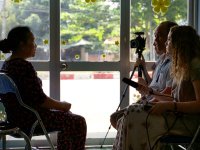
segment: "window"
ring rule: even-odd
[[[131,10],[130,17],[131,15],[130,28],[130,40],[133,41],[132,44],[133,48],[130,49],[130,61],[135,61],[139,54],[143,54],[145,58],[146,62],[150,62],[155,61],[157,56],[154,50],[153,44],[154,38],[154,31],[157,26],[163,21],[169,20],[177,23],[180,25],[186,25],[188,24],[187,11],[187,0],[175,0],[171,1],[170,5],[166,13],[164,14],[160,13],[158,14],[153,11],[153,7],[151,5],[151,1],[131,0]],[[130,103],[135,102],[136,102],[138,98],[140,98],[139,94],[134,88],[130,88],[130,100],[129,98]],[[137,80],[137,69],[133,76],[135,79],[133,80]],[[145,40],[145,46],[142,45],[143,40]],[[138,34],[138,32],[143,32],[143,34]],[[136,42],[141,41],[138,43]],[[148,73],[151,74],[151,72]]]
[[[119,51],[120,29],[120,5],[119,1],[88,1],[88,2],[81,0],[72,0],[74,1],[68,0],[70,1],[62,1],[61,4],[60,20],[61,52],[61,59],[67,61],[74,61],[78,62],[83,61],[95,62],[110,61],[119,61]]]
[[[8,0],[0,0],[0,4],[1,16],[0,20],[1,28],[0,26],[1,34],[1,39],[7,38],[7,34],[9,30],[15,26],[24,25],[29,26],[34,34],[35,36],[37,47],[36,56],[31,59],[36,60],[49,60],[49,28],[50,24],[49,19],[49,1],[47,0],[40,1],[38,0],[18,1],[12,0],[14,1]]]
[[[74,113],[80,114],[84,116],[86,120],[88,133],[87,136],[89,138],[102,138],[107,130],[110,124],[109,119],[109,115],[115,111],[118,104],[118,100],[120,95],[119,92],[120,87],[119,72],[115,72],[111,71],[107,72],[100,72],[94,71],[96,72],[76,71],[77,72],[61,71],[61,100],[65,101],[65,100],[72,103],[72,107],[71,111]],[[115,136],[115,130],[111,129],[108,136],[111,137]]]
[[[144,56],[147,61],[148,70],[151,71],[150,66],[156,59],[152,44],[154,39],[153,35],[155,27],[161,22],[165,20],[175,21],[179,24],[187,24],[191,21],[187,18],[189,10],[188,4],[191,5],[193,0],[171,0],[171,4],[166,14],[156,14],[152,11],[151,0],[106,0],[102,1],[94,0],[62,0],[58,1],[54,0],[0,0],[0,27],[1,39],[4,39],[11,28],[18,25],[26,25],[30,26],[36,38],[37,49],[36,56],[30,60],[33,64],[39,75],[42,79],[44,83],[45,92],[49,95],[62,101],[68,101],[72,103],[72,108],[73,112],[83,115],[86,119],[88,123],[88,138],[104,138],[109,126],[109,115],[116,110],[121,100],[123,100],[121,107],[124,107],[138,99],[139,95],[134,88],[130,88],[127,92],[124,98],[122,98],[123,93],[126,86],[122,81],[122,77],[129,77],[130,73],[133,69],[133,64],[137,57],[136,48],[130,48],[130,40],[137,38],[134,32],[144,32],[144,37],[146,40],[145,48],[143,52]],[[9,54],[5,55],[0,52],[0,66]],[[111,128],[108,137],[114,139],[116,131]],[[133,77],[137,80],[137,70]],[[112,144],[111,140],[108,144]]]
[[[130,39],[134,39],[138,37],[135,33],[138,32],[143,32],[145,33],[141,36],[146,40],[145,48],[142,52],[142,53],[147,61],[155,61],[156,57],[156,55],[154,51],[153,43],[154,39],[154,31],[157,26],[163,21],[169,20],[177,23],[180,25],[186,25],[188,24],[187,11],[187,0],[172,0],[169,7],[168,8],[167,12],[163,14],[161,13],[158,14],[153,11],[153,7],[151,5],[151,1],[139,0],[131,0],[131,10],[130,17],[131,15],[130,28]],[[131,61],[134,61],[138,54],[135,48],[132,48],[131,51],[130,57]]]

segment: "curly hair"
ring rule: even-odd
[[[189,79],[190,75],[190,69],[191,61],[195,58],[200,58],[200,38],[198,34],[194,28],[190,26],[174,26],[176,27],[172,27],[170,31],[171,35],[171,36],[173,51],[172,67],[171,72],[173,76],[176,80],[178,84],[179,83],[183,80],[185,80]]]

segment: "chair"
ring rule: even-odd
[[[193,136],[189,136],[173,135],[165,135],[160,138],[159,141],[163,144],[169,145],[171,150],[176,150],[177,148],[178,147],[184,150],[199,150],[200,148],[200,142],[199,135],[200,129],[200,125],[199,125],[194,135]]]
[[[12,124],[11,126],[7,120],[3,121],[0,121],[0,136],[2,140],[2,146],[3,150],[7,149],[6,148],[6,135],[10,135],[16,137],[23,137],[26,143],[25,149],[31,150],[31,139],[34,134],[35,127],[38,125],[40,125],[44,134],[45,135],[48,142],[50,144],[51,150],[55,150],[54,146],[50,138],[38,112],[34,109],[24,103],[23,102],[17,87],[13,80],[7,75],[4,73],[0,72],[0,94],[13,93],[15,94],[20,105],[24,107],[32,112],[36,115],[37,119],[35,123],[32,126],[30,133],[30,135],[27,135],[17,127],[13,127]],[[2,112],[3,116],[5,115]]]
[[[183,136],[173,135],[166,135],[160,138],[160,142],[166,145],[169,145],[171,150],[175,150],[176,149],[175,146],[180,148],[184,150],[190,150],[189,146],[192,140],[192,137]]]

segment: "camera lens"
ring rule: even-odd
[[[139,43],[136,39],[132,39],[134,40],[131,40],[131,48],[138,48],[139,47]]]

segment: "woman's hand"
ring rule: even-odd
[[[173,102],[174,98],[169,95],[163,94],[161,94],[157,92],[158,93],[154,92],[153,98],[150,100],[148,101],[153,102],[165,101],[168,102],[166,101]]]
[[[154,96],[153,98],[148,101],[151,103],[159,102],[160,100],[155,98]]]
[[[62,102],[62,111],[67,112],[71,109],[71,103],[66,102]]]
[[[62,102],[49,97],[45,97],[47,98],[45,99],[43,104],[41,104],[41,107],[49,109],[53,109],[62,111],[67,112],[71,109],[71,103],[66,102]]]
[[[174,103],[172,102],[165,102],[161,101],[163,102],[158,102],[154,103],[153,107],[151,109],[151,114],[155,114],[156,115],[161,114],[167,111],[173,111],[174,109]]]

